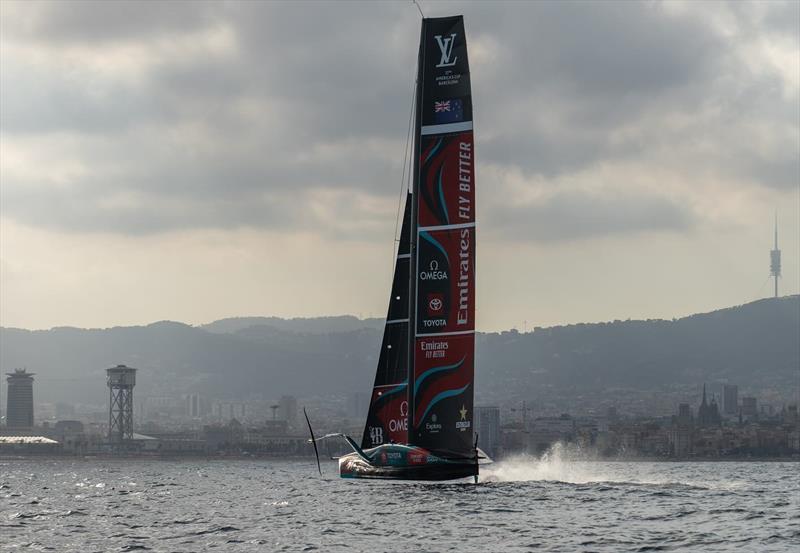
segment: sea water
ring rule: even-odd
[[[555,450],[540,458],[518,457],[482,467],[481,482],[431,483],[344,480],[337,478],[335,463],[324,463],[321,478],[313,461],[255,461],[31,460],[0,461],[0,550],[5,551],[107,552],[136,550],[165,552],[322,551],[365,552],[674,551],[800,551],[800,462],[609,462],[569,460]]]

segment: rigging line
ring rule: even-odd
[[[416,82],[412,88],[412,98],[408,124],[406,141],[404,151],[403,163],[399,194],[394,233],[394,239],[392,247],[392,252],[391,269],[393,271],[400,240],[397,236],[403,196],[403,190],[406,179],[406,168],[409,167],[408,172],[409,178],[411,171],[410,167],[409,144],[411,137],[411,133],[416,96]],[[408,189],[408,184],[405,188]]]
[[[413,3],[417,8],[422,18],[423,17],[424,19],[424,15],[421,9],[421,7],[417,0],[412,0]]]

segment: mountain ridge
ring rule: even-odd
[[[28,330],[0,327],[0,366],[4,373],[24,365],[37,374],[36,400],[104,403],[106,394],[104,369],[120,363],[139,368],[137,391],[142,396],[197,392],[211,397],[230,398],[259,393],[271,398],[284,394],[303,395],[367,390],[373,380],[383,320],[340,317],[281,319],[274,317],[229,318],[198,326],[172,321],[159,321],[147,325],[101,329],[59,327],[48,330]],[[646,389],[704,381],[731,381],[747,386],[795,387],[800,365],[800,296],[784,296],[670,320],[657,319],[559,325],[522,333],[515,330],[478,334],[476,339],[477,393],[497,397],[532,393],[546,389],[576,389],[594,392],[617,386]]]

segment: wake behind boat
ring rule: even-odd
[[[416,88],[412,185],[407,194],[390,300],[368,415],[360,446],[351,438],[345,437],[355,451],[338,459],[340,477],[445,480],[478,475],[478,449],[473,437],[475,297],[475,168],[470,81],[463,16],[422,19]]]

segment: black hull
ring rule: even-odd
[[[356,455],[349,455],[339,459],[340,477],[347,478],[383,479],[429,481],[445,481],[478,476],[478,466],[476,462],[462,463],[443,463],[427,464],[416,466],[405,465],[399,466],[384,466],[371,464]]]

